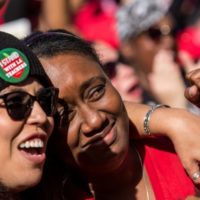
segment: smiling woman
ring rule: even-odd
[[[170,141],[166,138],[149,138],[142,140],[135,140],[131,136],[139,135],[134,126],[129,120],[124,104],[120,96],[104,72],[101,64],[90,44],[78,37],[68,32],[61,30],[54,30],[44,33],[38,32],[25,39],[27,44],[39,58],[51,80],[54,85],[59,88],[59,96],[63,105],[59,107],[61,122],[59,129],[49,146],[50,154],[41,186],[38,196],[31,195],[31,199],[77,199],[75,200],[94,199],[98,200],[105,199],[125,200],[133,199],[155,199],[159,200],[172,199],[184,199],[190,195],[196,195],[195,190],[195,186],[187,175],[178,158]],[[161,123],[161,117],[157,122],[157,131],[164,130],[170,130],[162,127],[172,127],[173,131],[177,132],[177,123],[180,130],[180,123],[186,119],[180,117],[176,119],[168,108],[159,108],[159,110],[167,110],[168,115],[164,115],[165,123]],[[178,112],[183,116],[187,116],[190,122],[197,121],[196,126],[198,130],[199,118],[191,114],[187,114],[179,109]],[[134,118],[140,118],[139,112],[135,112],[139,114]],[[142,135],[142,132],[140,128],[139,134]],[[168,164],[173,162],[173,166]]]
[[[28,49],[18,39],[11,35],[6,33],[0,32],[0,119],[0,130],[1,128],[0,138],[0,199],[15,199],[19,198],[21,192],[35,185],[40,181],[43,171],[43,167],[46,157],[46,153],[45,153],[48,140],[53,130],[54,124],[53,116],[56,110],[58,91],[57,89],[53,87],[36,56]]]

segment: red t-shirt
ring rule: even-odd
[[[143,159],[144,165],[146,169],[153,188],[154,193],[156,200],[184,200],[191,195],[195,196],[195,188],[193,183],[186,173],[179,159],[175,153],[172,143],[166,138],[164,137],[162,138],[154,139],[152,138],[148,139],[144,139],[137,141],[137,149],[139,150],[140,154]],[[93,196],[89,198],[84,198],[84,200],[94,200]]]
[[[144,159],[144,166],[145,166],[153,188],[155,196],[157,200],[185,200],[186,197],[190,195],[195,195],[195,188],[193,183],[186,173],[179,159],[175,153],[172,143],[168,139],[163,137],[158,139],[147,139],[140,141],[138,147],[142,156]],[[144,147],[142,147],[143,145],[144,143]]]

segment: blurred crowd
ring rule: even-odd
[[[36,30],[41,30],[43,31],[54,28],[64,28],[77,34],[93,44],[104,66],[106,72],[124,100],[148,104],[161,103],[169,105],[174,107],[185,108],[199,114],[199,109],[189,103],[184,97],[184,90],[188,83],[185,78],[185,74],[195,68],[200,66],[200,1],[196,0],[120,0],[35,0],[7,0],[0,12],[0,30],[4,28],[16,34],[22,34],[18,37],[23,37]],[[11,23],[11,29],[6,28]],[[21,28],[16,29],[16,24]]]

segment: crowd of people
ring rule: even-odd
[[[104,200],[111,199],[116,200],[145,199],[149,200],[186,199],[200,199],[200,170],[199,166],[200,158],[200,133],[199,129],[200,119],[200,77],[199,58],[200,54],[199,29],[199,2],[186,0],[167,0],[163,2],[158,0],[115,0],[61,0],[55,1],[49,0],[37,1],[40,6],[38,14],[34,16],[33,31],[21,40],[8,33],[0,32],[0,126],[2,130],[0,137],[1,148],[0,159],[2,163],[0,170],[0,199],[11,200],[38,199],[45,200]],[[13,4],[12,0],[1,0],[0,23],[6,23],[6,19]]]

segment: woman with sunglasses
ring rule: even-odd
[[[131,0],[119,9],[117,16],[117,27],[121,43],[121,48],[120,50],[125,58],[135,69],[140,80],[140,84],[143,89],[143,101],[141,102],[148,104],[153,101],[158,103],[167,104],[174,107],[190,109],[191,111],[199,113],[200,112],[186,100],[183,95],[185,88],[184,76],[182,76],[184,73],[177,58],[175,35],[174,27],[176,21],[171,14],[169,6],[173,6],[173,1],[163,1],[149,0],[145,1],[137,0]]]
[[[41,184],[43,188],[44,194],[39,190],[40,199],[134,199],[184,199],[190,195],[195,195],[195,188],[192,182],[185,172],[179,160],[175,154],[172,145],[166,138],[138,140],[132,139],[138,134],[144,133],[139,125],[139,118],[146,113],[149,108],[144,106],[139,108],[132,105],[133,117],[136,127],[129,122],[122,100],[102,70],[100,61],[93,50],[90,45],[73,34],[62,31],[51,31],[44,33],[37,33],[25,39],[27,44],[39,58],[54,85],[60,89],[59,97],[61,99],[59,108],[60,118],[60,129],[49,147],[50,153],[50,159],[46,166],[44,178]],[[189,136],[185,140],[187,130],[192,127],[191,134],[199,132],[199,119],[198,117],[180,109],[174,109],[160,108],[153,114],[150,128],[152,132],[170,132],[173,140],[178,147],[177,142],[185,141],[190,143],[191,139]],[[176,134],[178,126],[182,131],[180,140],[180,134]],[[186,143],[178,145],[183,149]],[[165,113],[164,117],[158,113]],[[37,199],[33,195],[32,199]],[[51,190],[45,188],[47,188],[54,188]],[[195,176],[195,180],[199,178]]]
[[[46,149],[48,140],[54,127],[54,121],[53,117],[57,103],[58,90],[53,87],[49,79],[46,75],[37,57],[19,40],[13,36],[4,32],[0,32],[0,130],[1,128],[0,137],[0,199],[4,200],[9,199],[21,199],[21,193],[28,188],[32,187],[40,181],[42,175],[44,163],[46,158]]]

